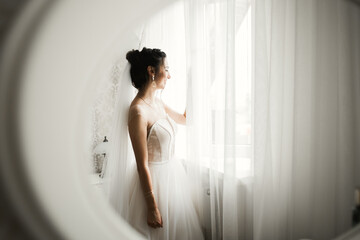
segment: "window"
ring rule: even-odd
[[[240,178],[252,175],[252,167],[253,163],[252,152],[252,140],[253,136],[252,129],[252,122],[253,116],[252,103],[253,93],[252,95],[251,56],[252,51],[251,38],[252,33],[251,12],[251,7],[249,7],[241,19],[237,18],[235,45],[235,92],[236,98],[235,125],[236,137],[235,141],[236,163],[236,175]],[[155,47],[163,49],[168,54],[168,60],[172,77],[168,82],[166,88],[161,95],[161,98],[170,106],[180,112],[184,111],[186,98],[186,47],[185,31],[184,6],[182,2],[178,2],[151,19],[146,26],[146,38],[145,45],[149,47]],[[224,73],[214,71],[210,73],[215,75],[210,85],[210,96],[212,131],[211,137],[212,147],[211,155],[203,161],[203,165],[209,167],[211,158],[216,158],[217,168],[220,172],[224,171],[224,130],[224,105],[225,93],[217,89],[224,89]],[[214,36],[210,41],[206,43],[212,49],[216,49],[217,44],[221,44],[221,40],[218,41],[217,36],[223,33],[223,27],[212,23],[215,20],[217,8],[219,3],[214,3],[207,6],[210,14],[206,17],[210,19],[207,24],[208,31]],[[179,125],[176,146],[176,155],[181,158],[186,158],[186,128]],[[215,68],[219,62],[210,62],[210,70]]]

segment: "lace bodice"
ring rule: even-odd
[[[166,113],[166,117],[158,120],[152,125],[148,133],[147,141],[148,153],[148,160],[149,164],[159,164],[168,162],[174,155],[175,140],[175,136],[177,131],[177,127],[175,122]]]

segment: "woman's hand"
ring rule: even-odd
[[[160,212],[158,208],[153,208],[155,209],[149,209],[148,212],[147,222],[150,227],[155,228],[163,227],[163,223],[162,218]]]

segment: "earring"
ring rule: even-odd
[[[155,78],[153,74],[152,79],[152,85],[154,89],[156,86]]]

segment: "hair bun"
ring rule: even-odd
[[[130,51],[126,54],[126,58],[132,65],[135,64],[140,63],[141,56],[140,58],[141,52],[140,54],[139,50],[134,50],[134,49]]]
[[[164,63],[163,61],[166,56],[166,54],[159,49],[152,49],[144,47],[141,51],[134,49],[126,53],[126,58],[131,65],[130,72],[132,83],[135,88],[140,89],[144,87],[150,79],[147,67],[151,66],[155,68],[155,75],[159,71],[160,65]]]

